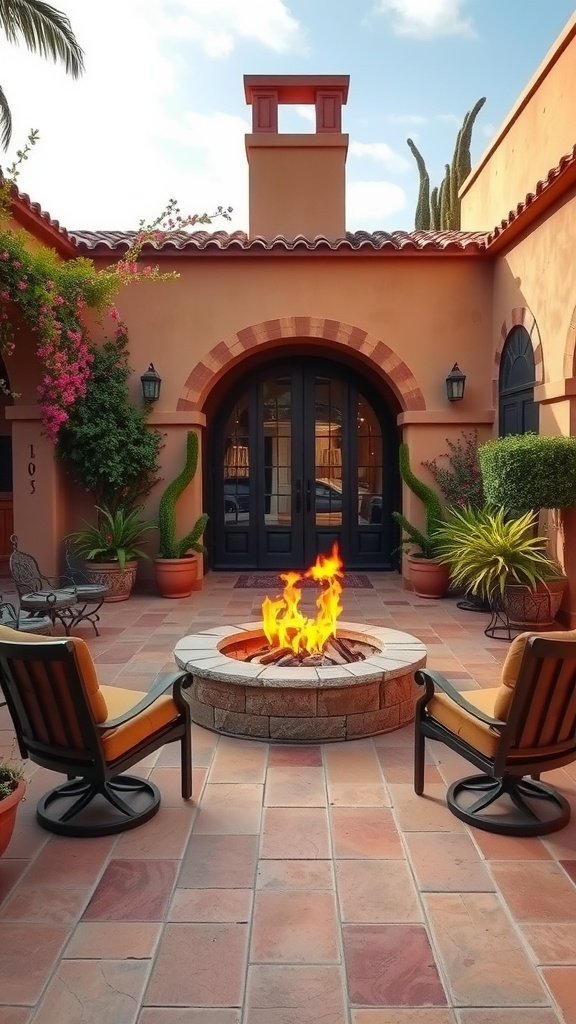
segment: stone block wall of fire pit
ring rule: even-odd
[[[355,623],[339,623],[338,635],[350,640],[360,640],[373,646],[375,654],[352,664],[315,668],[308,667],[284,668],[259,665],[239,660],[238,650],[263,636],[261,624],[252,622],[237,626],[223,626],[185,637],[177,645],[174,653],[177,665],[191,672],[193,679],[191,702],[192,718],[198,724],[223,734],[285,743],[352,740],[394,730],[413,720],[418,689],[414,681],[414,672],[426,663],[426,648],[418,639],[399,631]],[[234,656],[227,656],[226,649],[234,651]]]

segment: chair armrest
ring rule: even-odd
[[[119,726],[131,720],[144,710],[151,706],[157,699],[168,691],[172,689],[175,702],[180,708],[184,699],[181,692],[183,682],[187,679],[190,686],[192,678],[187,671],[180,671],[171,674],[161,676],[155,681],[150,690],[143,699],[122,715],[114,719],[98,724],[98,729],[102,732]]]
[[[506,726],[506,722],[489,716],[469,702],[465,698],[441,673],[426,669],[420,669],[415,674],[416,684],[425,686],[426,693],[423,699],[424,707],[434,695],[436,686],[448,696],[461,708],[478,720],[496,729],[502,729]]]

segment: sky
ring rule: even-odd
[[[473,136],[472,157],[476,162],[576,8],[572,0],[95,0],[50,0],[67,14],[85,54],[86,74],[74,82],[62,69],[0,39],[0,81],[13,110],[13,144],[1,161],[6,167],[32,128],[41,136],[19,178],[19,186],[68,229],[131,229],[153,220],[173,197],[185,215],[233,206],[232,222],[213,221],[213,229],[248,229],[248,171],[243,137],[250,129],[251,111],[244,101],[243,74],[350,74],[350,90],[342,127],[351,136],[347,164],[347,230],[413,229],[419,175],[405,140],[410,136],[424,153],[433,186],[440,183],[463,117],[480,96],[487,96]],[[281,107],[279,131],[313,131],[312,108]]]

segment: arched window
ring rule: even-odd
[[[500,363],[499,384],[499,435],[504,436],[539,431],[539,406],[534,402],[535,370],[534,354],[529,334],[525,327],[518,325],[510,330],[503,349]]]

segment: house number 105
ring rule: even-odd
[[[33,444],[29,444],[29,454],[28,473],[30,480],[30,493],[35,495],[36,489],[36,480],[34,479],[36,474],[36,457]]]

